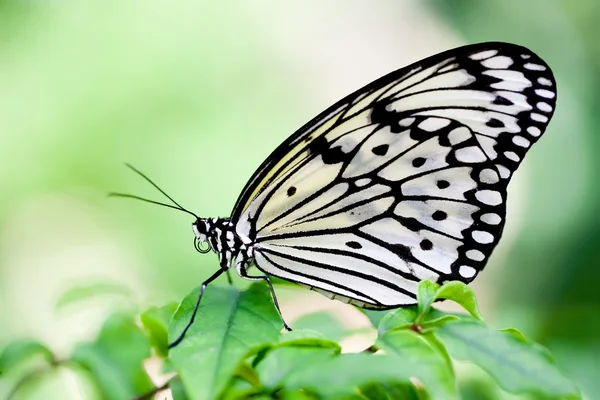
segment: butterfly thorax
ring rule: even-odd
[[[252,257],[252,247],[244,244],[235,230],[235,227],[229,218],[198,218],[192,225],[198,244],[207,243],[211,250],[219,256],[219,262],[222,269],[230,269],[233,259],[241,256],[246,260]]]

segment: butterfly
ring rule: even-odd
[[[426,279],[440,284],[452,280],[470,283],[484,267],[502,234],[506,212],[507,184],[529,149],[542,135],[554,112],[557,94],[555,78],[547,64],[527,48],[507,43],[491,42],[464,46],[440,53],[385,75],[334,104],[290,136],[257,169],[242,191],[229,218],[201,218],[183,208],[161,190],[176,206],[168,206],[187,212],[196,218],[192,225],[197,250],[203,253],[213,251],[218,255],[220,268],[203,284],[192,316],[185,330],[170,346],[180,343],[193,321],[206,286],[232,267],[242,278],[267,281],[275,304],[281,314],[269,275],[298,283],[329,297],[367,309],[390,309],[416,303],[417,283]]]

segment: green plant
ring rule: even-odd
[[[377,330],[377,338],[371,346],[358,353],[342,353],[340,345],[317,331],[302,329],[281,333],[281,322],[265,285],[257,283],[242,291],[230,286],[208,288],[195,322],[181,344],[168,351],[168,336],[175,337],[187,323],[198,293],[196,289],[186,297],[178,308],[173,304],[150,309],[141,314],[141,324],[137,324],[131,315],[119,314],[109,316],[94,342],[78,344],[68,360],[57,360],[52,351],[37,341],[19,341],[8,345],[0,356],[0,377],[20,373],[9,398],[57,368],[68,368],[91,382],[99,397],[108,399],[149,398],[164,388],[170,387],[174,399],[359,399],[460,399],[453,359],[470,361],[485,370],[502,389],[514,393],[529,393],[539,398],[578,399],[580,395],[577,387],[561,374],[546,349],[527,340],[515,329],[495,330],[485,324],[478,310],[476,300],[470,288],[459,282],[449,282],[442,286],[424,280],[419,284],[418,305],[386,312],[381,319],[381,313],[367,313]],[[142,363],[151,356],[162,359],[165,371],[173,375],[161,389],[154,387]],[[469,314],[446,313],[431,307],[434,302],[442,299],[451,300],[461,305]],[[37,356],[38,362],[34,369],[29,361]]]

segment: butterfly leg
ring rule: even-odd
[[[270,279],[268,275],[256,276],[249,276],[246,272],[246,268],[239,268],[238,271],[241,277],[250,280],[258,281],[263,280],[268,284],[274,304],[277,311],[280,317],[284,327],[288,331],[293,331],[286,322],[281,312],[277,298],[272,284]]]
[[[226,270],[220,269],[210,277],[204,282],[202,283],[198,297],[196,303],[189,321],[186,326],[182,332],[177,338],[177,339],[170,343],[168,347],[172,348],[178,345],[183,339],[185,335],[193,323],[196,315],[203,295],[205,290],[208,285],[222,274]]]

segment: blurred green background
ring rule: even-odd
[[[474,285],[485,316],[496,327],[514,326],[551,349],[563,370],[584,388],[587,398],[600,398],[600,264],[599,191],[600,63],[600,3],[592,0],[466,1],[310,1],[287,3],[270,1],[236,2],[113,0],[99,2],[3,0],[0,9],[0,348],[14,338],[35,337],[66,353],[76,341],[92,337],[105,316],[116,309],[139,309],[181,298],[218,267],[215,255],[200,256],[193,250],[190,216],[146,204],[106,198],[109,191],[124,191],[160,200],[159,194],[123,166],[128,161],[149,175],[182,205],[203,216],[228,216],[236,198],[255,168],[287,136],[333,102],[383,74],[427,56],[463,44],[493,40],[506,41],[528,46],[547,61],[556,74],[559,88],[558,110],[545,136],[531,152],[509,187],[509,212],[505,236],[487,268]],[[325,307],[332,302],[303,290],[284,290],[284,313],[295,314]],[[102,284],[113,294],[78,307],[55,307],[70,288]],[[510,398],[506,394],[488,392],[485,382],[475,379],[464,388],[465,398]],[[309,297],[308,308],[298,312],[295,299]],[[113,283],[127,289],[120,296]]]

